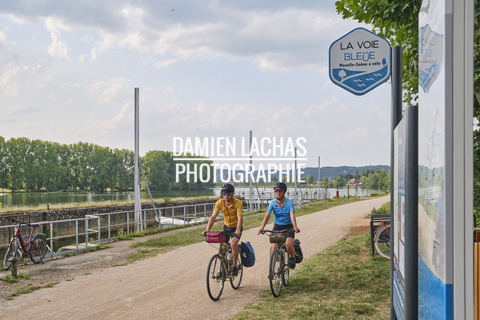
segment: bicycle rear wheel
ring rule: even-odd
[[[284,260],[283,258],[284,265],[283,270],[283,282],[285,286],[288,286],[289,284],[289,276],[290,270],[288,265],[289,257],[288,253],[285,250],[283,253]]]
[[[231,276],[230,274],[230,283],[232,288],[236,290],[237,289],[239,288],[242,280],[243,274],[243,266],[239,261],[238,268],[238,272],[237,276]]]
[[[30,244],[30,248],[29,250],[30,254],[30,258],[33,263],[37,264],[42,262],[47,250],[46,244],[46,240],[45,236],[39,234],[35,236]]]
[[[274,297],[277,297],[281,295],[283,284],[283,263],[280,250],[277,249],[273,251],[270,259],[269,274],[269,279],[271,291]]]
[[[214,255],[210,260],[208,265],[206,277],[207,291],[209,296],[213,301],[217,301],[220,297],[223,291],[226,278],[226,271],[223,264],[222,259],[219,255]]]
[[[380,226],[377,230],[374,237],[374,244],[377,251],[381,256],[387,259],[390,259],[390,224]]]

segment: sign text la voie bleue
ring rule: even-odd
[[[366,40],[364,41],[357,41],[353,43],[349,41],[346,43],[340,42],[340,50],[344,50],[344,61],[362,61],[367,62],[375,59],[375,51],[370,49],[379,49],[379,40]],[[355,49],[354,45],[360,50],[371,50],[369,51],[362,51],[350,52],[349,50]],[[376,63],[380,64],[379,62]]]

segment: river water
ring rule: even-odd
[[[20,206],[40,206],[44,205],[47,210],[47,205],[68,203],[108,201],[134,201],[134,192],[108,192],[102,193],[80,192],[45,192],[43,193],[0,193],[0,202],[4,208]],[[155,199],[184,197],[219,196],[219,189],[212,189],[210,190],[172,190],[152,192],[152,197]],[[342,189],[335,189],[326,189],[327,193],[326,197],[335,197],[337,190],[340,197],[350,195],[355,196],[367,196],[373,193],[377,193],[378,190],[358,188]],[[272,191],[271,187],[263,186],[254,189],[254,193],[269,193]],[[241,196],[248,192],[249,188],[236,188],[236,194]],[[302,193],[308,192],[310,194],[318,192],[318,189],[302,189]],[[141,199],[149,200],[149,196],[147,192],[141,192]],[[290,193],[294,189],[289,189]]]

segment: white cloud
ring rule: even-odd
[[[306,136],[310,155],[329,153],[328,164],[367,164],[375,159],[388,159],[389,154],[365,146],[367,155],[348,156],[364,144],[379,146],[388,145],[389,108],[381,102],[389,100],[389,90],[379,86],[376,95],[358,98],[332,84],[328,77],[328,50],[330,43],[358,25],[353,22],[341,20],[335,13],[333,0],[317,2],[302,0],[294,1],[192,1],[155,1],[107,0],[103,1],[69,0],[59,2],[16,0],[0,7],[0,17],[3,27],[0,33],[0,76],[0,96],[3,114],[0,137],[23,136],[66,143],[85,141],[115,148],[133,148],[133,87],[140,87],[141,150],[169,150],[172,136],[247,136],[251,129],[256,136]]]
[[[39,65],[33,66],[23,65],[19,65],[13,62],[9,62],[2,66],[2,73],[0,77],[0,83],[3,89],[3,93],[7,96],[17,96],[22,91],[21,87],[32,83],[31,79],[37,74],[41,71],[42,67]]]
[[[164,60],[156,62],[154,65],[155,67],[160,68],[161,68],[172,65],[173,64],[179,60],[175,59],[171,59]]]
[[[68,48],[66,44],[60,40],[61,36],[61,30],[69,31],[69,28],[59,21],[55,19],[51,18],[47,18],[45,21],[45,25],[46,29],[50,32],[50,34],[52,41],[48,49],[48,54],[54,58],[65,59],[69,59],[68,52]]]

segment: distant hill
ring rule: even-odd
[[[329,167],[320,167],[320,175],[321,179],[328,177],[329,179],[333,179],[339,176],[345,175],[346,173],[354,175],[358,172],[359,175],[364,171],[370,170],[371,171],[375,171],[381,169],[385,169],[388,173],[391,167],[387,165],[374,165],[370,166],[361,166],[357,167],[351,166]],[[318,180],[318,167],[307,167],[302,171],[304,172],[303,176],[305,177],[310,174],[312,174],[315,180]],[[218,168],[216,173],[217,177],[217,181],[219,181],[221,177],[226,177],[228,173],[225,170],[222,174]],[[237,174],[240,173],[244,174],[244,171],[237,171]],[[271,176],[278,177],[278,173],[276,173]]]
[[[320,167],[320,175],[321,179],[328,177],[329,179],[333,179],[339,176],[345,175],[346,173],[355,175],[358,170],[358,174],[360,174],[364,171],[368,170],[373,171],[384,169],[389,172],[391,166],[385,165],[373,165],[371,166],[365,166],[355,167],[351,166],[329,167]],[[315,180],[318,180],[318,167],[306,167],[303,171],[305,176],[312,174]]]

